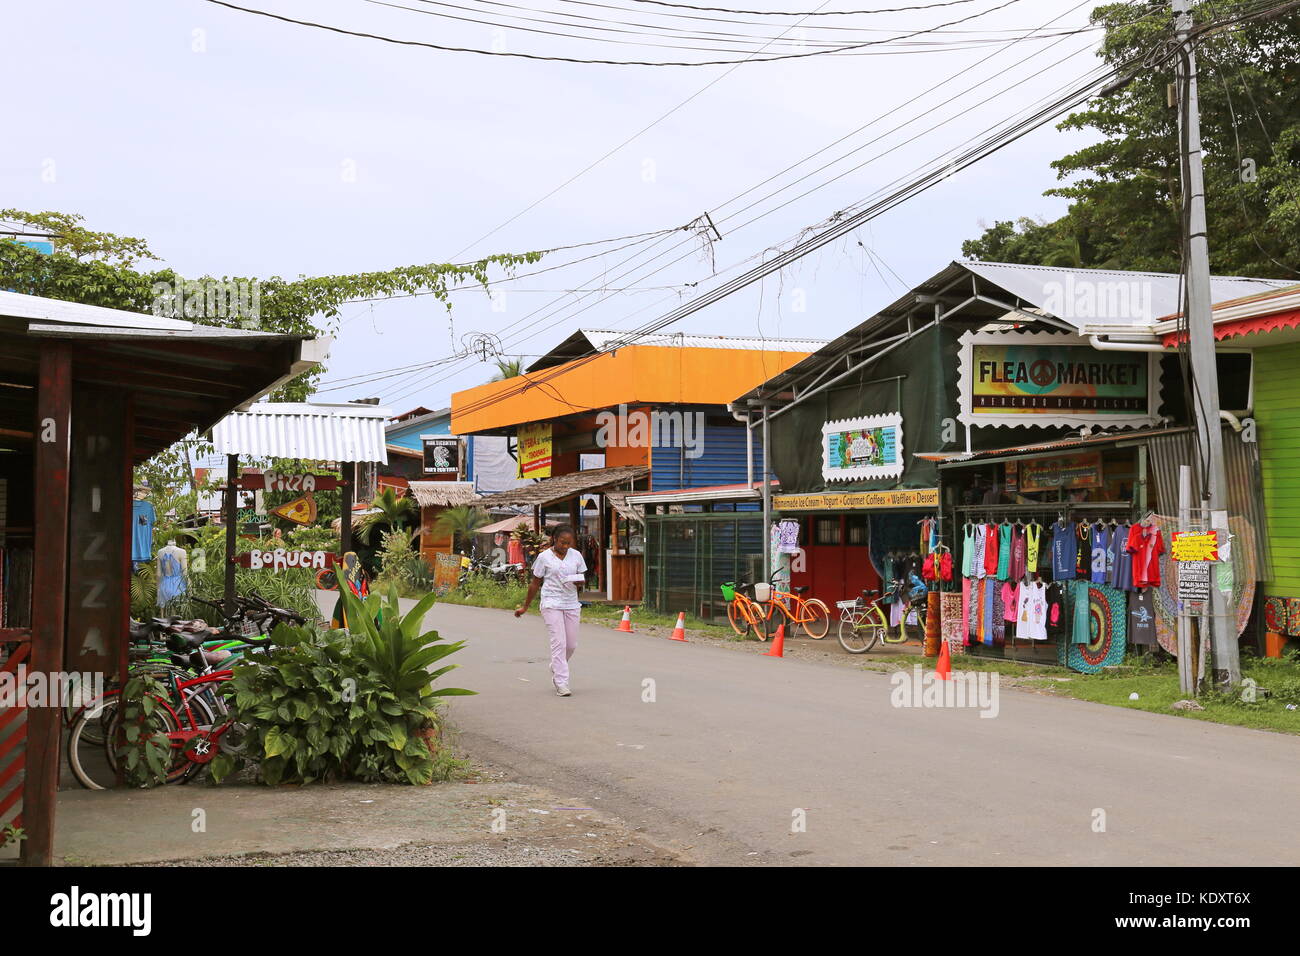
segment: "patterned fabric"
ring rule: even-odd
[[[942,638],[948,645],[950,654],[964,653],[964,647],[967,641],[964,631],[968,580],[963,585],[963,592],[943,592],[940,597],[940,611]]]
[[[1098,673],[1106,667],[1122,663],[1126,645],[1127,607],[1124,592],[1108,585],[1089,585],[1085,582],[1077,582],[1076,593],[1082,592],[1082,606],[1087,617],[1088,638],[1085,643],[1058,643],[1058,662],[1081,673]]]

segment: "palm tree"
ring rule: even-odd
[[[393,488],[385,488],[371,503],[371,507],[377,509],[361,518],[356,529],[356,537],[369,546],[374,529],[382,527],[387,530],[394,530],[419,521],[419,507],[413,498],[404,496],[399,498]]]
[[[440,537],[450,535],[453,539],[453,546],[460,544],[475,531],[491,522],[491,516],[485,511],[472,505],[464,505],[448,508],[440,513],[433,525],[434,534]]]
[[[498,371],[489,381],[504,381],[522,375],[524,370],[521,357],[509,358],[499,357],[494,360]]]

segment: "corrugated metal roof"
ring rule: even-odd
[[[1055,316],[1079,328],[1089,323],[1128,324],[1141,327],[1180,309],[1179,294],[1181,278],[1178,274],[1095,269],[1059,268],[1034,265],[971,261],[963,261],[959,265],[995,284],[1022,301],[1045,310],[1064,293],[1070,301],[1069,291],[1081,282],[1103,284],[1138,283],[1141,297],[1140,309],[1132,302],[1130,314],[1077,316],[1066,313]],[[1211,300],[1216,302],[1276,290],[1289,285],[1292,281],[1230,276],[1211,276]]]
[[[259,403],[242,412],[233,412],[212,428],[216,453],[266,457],[295,458],[314,461],[364,462],[388,463],[384,425],[392,413],[385,407],[357,404]]]

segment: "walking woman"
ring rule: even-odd
[[[523,604],[515,609],[516,618],[524,614],[540,591],[540,611],[549,633],[551,656],[551,670],[557,695],[563,697],[570,696],[568,662],[576,648],[580,619],[579,585],[584,582],[587,569],[583,555],[574,547],[575,537],[572,527],[561,525],[553,530],[551,547],[541,552],[533,564],[530,585]]]

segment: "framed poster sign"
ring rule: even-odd
[[[822,429],[822,476],[825,481],[845,481],[878,478],[895,478],[903,473],[902,415],[898,414],[886,414],[860,418],[836,420],[825,423]]]
[[[959,338],[959,421],[970,426],[1149,426],[1158,422],[1159,390],[1159,356],[1149,352],[1099,351],[1080,336],[1044,332],[968,331]]]
[[[460,439],[456,437],[444,437],[422,436],[423,450],[422,472],[425,476],[454,480],[459,478],[461,473],[461,446]]]
[[[1047,491],[1098,488],[1103,487],[1102,457],[1100,452],[1089,452],[1021,462],[1018,469],[1020,490],[1027,493]]]

